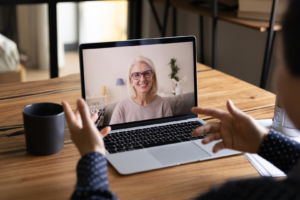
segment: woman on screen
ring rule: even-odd
[[[172,116],[171,108],[168,102],[164,99],[156,94],[158,89],[158,83],[155,68],[153,62],[148,58],[143,56],[139,56],[133,60],[129,66],[128,75],[128,82],[127,87],[130,97],[123,100],[119,102],[113,112],[111,119],[110,124],[118,124],[128,122],[138,121],[165,117]]]

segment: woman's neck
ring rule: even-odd
[[[137,94],[135,98],[131,98],[135,101],[134,102],[141,106],[146,106],[153,102],[156,98],[157,95],[145,94]]]

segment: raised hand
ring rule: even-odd
[[[99,132],[93,122],[97,119],[97,115],[90,116],[88,107],[83,99],[77,100],[77,109],[74,114],[67,102],[62,102],[62,106],[63,106],[67,122],[68,123],[72,141],[74,142],[79,151],[82,156],[89,152],[98,152],[105,155],[105,149],[103,139],[110,131],[111,129],[110,127],[106,127]]]
[[[236,150],[244,152],[254,153],[258,152],[260,146],[267,135],[269,130],[262,126],[257,123],[251,116],[246,114],[234,106],[232,102],[228,99],[227,104],[226,103],[228,111],[224,111],[219,109],[209,108],[199,108],[195,107],[191,110],[196,114],[202,114],[206,115],[211,116],[220,120],[219,122],[212,122],[199,127],[192,132],[192,135],[197,136],[205,134],[209,132],[211,133],[203,139],[201,143],[205,144],[209,143],[213,141],[223,139],[219,142],[213,147],[213,152],[215,153],[224,148]]]

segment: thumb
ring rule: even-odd
[[[103,138],[111,131],[111,127],[109,126],[108,126],[104,128],[100,131],[99,131]]]
[[[219,151],[223,149],[225,149],[225,145],[224,145],[223,141],[222,141],[218,142],[218,143],[214,145],[213,149],[213,153],[217,153]]]
[[[232,101],[230,100],[228,100],[227,103],[227,108],[229,112],[234,118],[239,119],[248,119],[248,115],[246,114],[242,111],[235,107]]]

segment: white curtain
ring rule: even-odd
[[[79,43],[100,42],[108,41],[125,40],[127,39],[127,12],[128,10],[127,5],[128,5],[127,1],[95,1],[91,2],[83,2],[79,3],[79,7],[80,17],[79,21],[80,29],[79,39]]]
[[[49,70],[50,63],[49,62],[50,58],[49,49],[49,37],[48,14],[48,4],[38,4],[34,5],[17,5],[17,23],[18,27],[19,51],[23,53],[28,56],[28,61],[25,63],[27,68],[35,68],[43,70]],[[64,64],[64,48],[61,39],[60,35],[58,33],[58,55],[59,65],[61,68]]]

